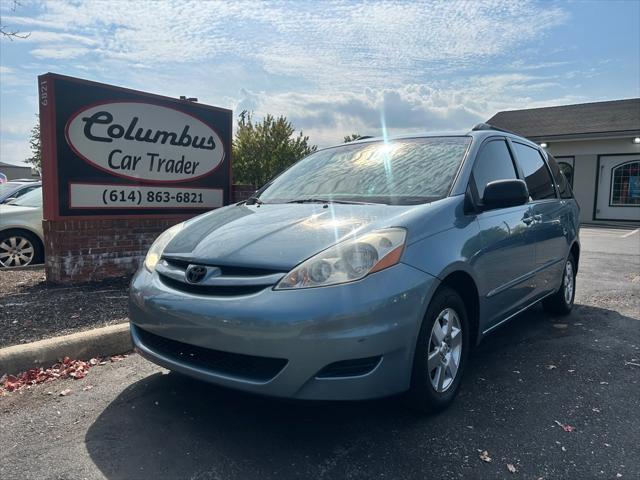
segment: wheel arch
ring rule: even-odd
[[[577,274],[579,266],[580,250],[580,246],[578,242],[574,241],[570,248],[570,254],[573,255],[575,262],[575,268],[576,272],[575,273]]]
[[[458,293],[461,297],[467,309],[467,315],[471,328],[470,345],[476,345],[479,340],[480,300],[478,290],[476,283],[472,276],[467,272],[463,270],[457,270],[447,274],[443,279],[440,284],[449,287]]]

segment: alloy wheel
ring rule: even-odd
[[[462,334],[461,323],[458,315],[454,309],[450,308],[446,308],[439,313],[434,323],[429,340],[428,357],[428,370],[431,383],[436,392],[442,393],[449,389],[455,380],[459,369],[462,351]]]
[[[566,304],[570,305],[572,301],[573,297],[574,287],[574,279],[573,266],[571,261],[567,260],[565,267],[564,274],[564,297]]]
[[[35,252],[33,244],[26,238],[19,236],[12,236],[4,239],[0,244],[0,265],[4,267],[16,267],[29,265],[33,260]]]

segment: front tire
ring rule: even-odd
[[[464,303],[459,294],[449,287],[442,287],[435,292],[423,321],[417,342],[414,357],[411,385],[408,395],[409,405],[423,412],[436,412],[448,407],[453,401],[458,392],[469,348],[469,324]]]
[[[562,283],[559,290],[554,294],[543,300],[543,306],[546,311],[551,314],[562,315],[568,315],[571,311],[574,303],[576,280],[576,261],[571,253],[566,261],[563,271],[563,276]]]

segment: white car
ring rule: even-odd
[[[41,187],[41,182],[37,181],[20,179],[16,180],[12,180],[6,183],[0,184],[0,204],[9,203],[37,188]]]
[[[0,205],[0,267],[19,267],[44,262],[44,238],[42,225],[43,211],[42,188],[40,187],[29,192],[10,203]]]

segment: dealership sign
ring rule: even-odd
[[[172,216],[198,213],[223,205],[229,196],[231,129],[231,111],[199,104],[47,73],[39,78],[43,153],[43,172],[45,196],[45,218],[103,215],[139,215]]]

